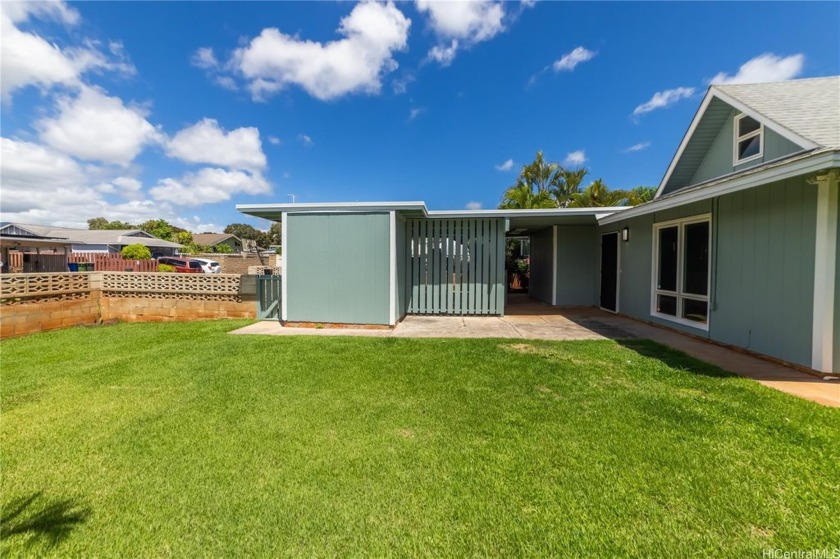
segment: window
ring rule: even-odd
[[[709,216],[698,216],[690,218],[654,225],[654,280],[651,312],[654,316],[708,330],[709,310],[710,276],[711,221]]]
[[[753,118],[744,114],[736,116],[734,123],[734,133],[735,137],[734,146],[734,164],[738,165],[745,162],[762,157],[763,151],[763,125]]]

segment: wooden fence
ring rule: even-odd
[[[121,255],[104,253],[93,253],[77,252],[68,255],[68,263],[93,263],[95,271],[106,271],[123,272],[127,271],[138,272],[156,272],[158,264],[156,260],[133,260],[123,259]]]

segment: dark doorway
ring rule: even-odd
[[[617,312],[618,308],[617,304],[618,295],[617,291],[618,283],[618,263],[619,237],[617,232],[601,235],[600,279],[600,307],[605,310]]]

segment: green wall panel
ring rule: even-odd
[[[552,267],[554,262],[553,247],[553,228],[549,227],[530,236],[530,264],[529,295],[548,304],[552,304],[552,284],[554,277]]]
[[[599,228],[594,225],[583,225],[579,226],[559,225],[557,235],[557,295],[556,306],[589,306],[597,304],[597,300],[599,276],[598,266],[599,258]]]
[[[838,203],[835,211],[838,218],[838,227],[836,245],[836,261],[834,301],[834,338],[833,371],[840,374],[840,193],[838,193]],[[840,185],[834,187],[840,189]]]
[[[389,324],[390,298],[390,217],[388,213],[353,214],[291,214],[287,216],[286,256],[287,260],[287,320],[293,321],[368,324]]]
[[[791,179],[676,208],[602,227],[601,232],[618,231],[627,226],[630,230],[630,241],[621,243],[620,297],[619,309],[621,313],[810,367],[812,331],[816,189],[801,179]],[[705,214],[712,213],[712,275],[709,332],[650,316],[654,223]]]
[[[734,119],[740,112],[733,110],[714,141],[696,172],[689,185],[697,184],[737,171],[757,166],[767,162],[802,150],[802,148],[774,131],[765,127],[764,136],[763,156],[738,166],[734,166],[733,157],[734,131]]]
[[[711,338],[810,367],[812,339],[816,189],[800,179],[791,179],[721,197],[718,203],[714,248],[717,252],[713,283],[715,287],[710,324]]]
[[[396,312],[395,321],[399,321],[407,312],[409,295],[408,272],[408,267],[410,263],[408,256],[406,232],[406,219],[397,213],[395,222],[396,230],[396,270],[397,274],[395,287],[396,299]]]

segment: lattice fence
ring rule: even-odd
[[[90,278],[88,274],[65,273],[45,273],[41,274],[6,274],[0,275],[0,303],[6,305],[32,303],[37,303],[56,300],[79,299],[87,297],[90,291]]]
[[[103,272],[102,277],[102,296],[107,297],[127,297],[161,299],[219,301],[240,301],[240,276],[225,274],[196,274],[116,272]]]

